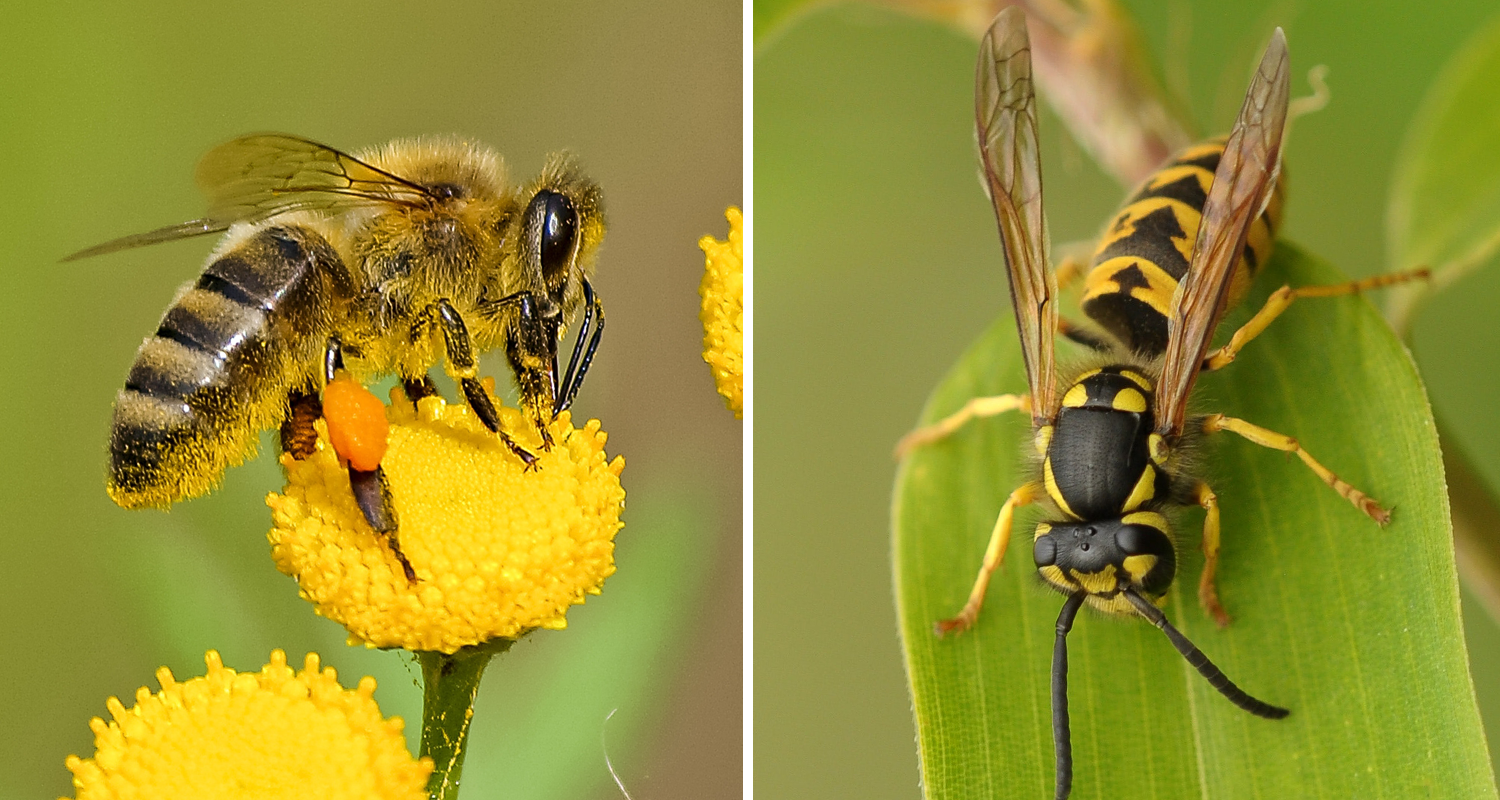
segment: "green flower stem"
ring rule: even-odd
[[[452,654],[421,650],[416,653],[422,667],[424,687],[423,720],[420,755],[433,758],[434,769],[427,786],[430,800],[455,800],[458,794],[474,703],[485,668],[494,655],[508,650],[514,640],[498,639],[485,644],[462,649]]]

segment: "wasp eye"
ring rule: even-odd
[[[552,191],[542,191],[537,194],[531,203],[530,214],[540,216],[540,263],[545,276],[552,279],[566,266],[572,253],[577,227],[577,215],[572,203],[566,196]]]

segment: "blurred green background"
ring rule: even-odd
[[[413,750],[420,721],[419,671],[403,655],[346,647],[342,628],[315,615],[268,559],[266,494],[281,484],[270,455],[228,473],[222,490],[164,513],[121,511],[102,492],[110,406],[142,338],[152,331],[178,286],[196,276],[213,241],[201,239],[61,265],[62,255],[114,237],[196,217],[204,210],[191,178],[199,155],[230,137],[257,130],[288,131],[349,150],[422,133],[460,133],[505,153],[513,175],[525,180],[557,149],[573,149],[604,189],[610,223],[596,284],[608,309],[609,330],[574,414],[599,417],[610,434],[609,452],[625,454],[629,504],[617,551],[618,572],[600,596],[570,611],[568,632],[538,631],[490,667],[476,710],[465,797],[618,797],[604,764],[604,746],[633,794],[657,799],[737,796],[741,782],[741,423],[723,408],[701,356],[697,287],[704,266],[698,236],[726,236],[725,206],[742,204],[741,5],[685,0],[624,8],[618,4],[146,3],[11,6],[0,38],[0,359],[7,389],[0,393],[0,563],[0,799],[71,794],[64,756],[94,752],[88,718],[104,714],[106,696],[129,698],[164,664],[182,678],[202,674],[204,650],[218,648],[231,668],[255,671],[278,646],[295,662],[314,649],[352,686],[364,674],[377,676],[382,710],[405,716]],[[482,366],[506,385],[504,361],[491,355]]]
[[[914,797],[920,793],[910,706],[901,665],[891,590],[888,515],[895,440],[912,426],[928,393],[969,342],[1008,307],[993,215],[978,183],[972,118],[975,41],[950,28],[870,5],[820,5],[759,43],[755,61],[756,249],[756,777],[758,790],[771,797]],[[1314,64],[1328,64],[1332,99],[1326,110],[1298,121],[1287,155],[1290,196],[1283,233],[1355,277],[1406,265],[1387,264],[1384,223],[1393,162],[1416,106],[1443,64],[1496,11],[1493,2],[1234,2],[1125,0],[1168,84],[1183,86],[1200,133],[1220,132],[1232,122],[1253,58],[1275,24],[1285,27],[1293,59],[1294,97],[1310,93],[1303,76]],[[1500,302],[1500,269],[1481,269],[1425,306],[1415,320],[1412,341],[1438,416],[1492,488],[1500,484],[1500,331],[1494,309]],[[1092,163],[1043,104],[1041,131],[1048,214],[1055,243],[1092,238],[1125,191]],[[1490,729],[1500,724],[1500,628],[1466,595],[1465,622],[1476,689]]]

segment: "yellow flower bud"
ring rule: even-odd
[[[725,213],[730,225],[728,240],[721,242],[708,235],[699,240],[699,246],[705,252],[706,270],[699,289],[702,299],[700,318],[704,326],[704,359],[710,366],[719,393],[724,396],[727,405],[739,418],[742,414],[743,357],[743,267],[742,214],[738,208],[731,207]]]
[[[78,800],[149,798],[156,800],[297,800],[316,797],[324,800],[423,800],[432,761],[414,759],[407,749],[400,717],[383,719],[374,700],[375,680],[366,676],[353,691],[342,689],[332,668],[321,669],[317,654],[307,654],[302,671],[293,672],[279,649],[259,673],[237,673],[223,665],[217,652],[206,653],[207,675],[178,683],[166,666],[156,672],[161,691],[138,690],[134,707],[128,709],[113,696],[106,702],[113,721],[91,720],[97,751],[92,759],[69,756],[65,764],[73,774]]]

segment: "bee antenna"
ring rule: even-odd
[[[1122,592],[1141,615],[1164,632],[1173,645],[1192,666],[1218,691],[1236,706],[1257,716],[1270,719],[1280,719],[1289,715],[1289,710],[1266,703],[1251,696],[1237,686],[1190,641],[1168,621],[1157,607],[1142,597],[1133,588],[1125,588]],[[1056,670],[1054,666],[1054,687],[1056,680]]]
[[[1070,793],[1072,776],[1072,760],[1067,693],[1068,658],[1067,654],[1066,637],[1086,596],[1086,592],[1079,592],[1069,596],[1061,610],[1057,622],[1052,671],[1052,705],[1055,754],[1056,788],[1055,800],[1065,800]]]

